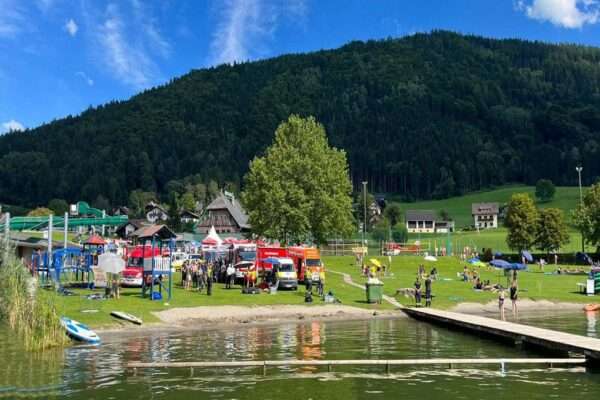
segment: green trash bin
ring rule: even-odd
[[[366,289],[367,303],[382,303],[383,295],[383,283],[365,283]]]

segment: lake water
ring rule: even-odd
[[[8,330],[0,327],[0,354],[3,364],[0,368],[0,398],[139,399],[254,399],[258,400],[327,399],[506,399],[508,395],[520,399],[577,398],[600,398],[600,375],[587,372],[582,368],[554,370],[514,368],[502,372],[499,367],[471,368],[449,370],[439,367],[393,367],[390,374],[385,374],[381,367],[337,367],[331,374],[317,368],[270,368],[265,378],[258,369],[196,370],[192,377],[188,370],[140,370],[136,377],[124,366],[131,361],[175,361],[321,359],[470,357],[537,357],[541,355],[470,334],[451,331],[425,323],[402,319],[341,322],[312,322],[267,326],[245,326],[221,330],[203,330],[180,332],[131,333],[105,336],[103,344],[97,347],[78,345],[62,350],[33,354],[22,351]],[[559,314],[544,318],[521,318],[521,322],[563,330],[579,334],[594,334],[600,326],[596,321],[593,330],[584,313],[577,315]]]

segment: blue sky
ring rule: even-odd
[[[30,128],[70,114],[75,115],[89,107],[115,99],[125,99],[140,91],[163,83],[190,70],[228,62],[259,59],[291,52],[303,52],[337,47],[349,41],[397,37],[439,28],[500,38],[513,37],[551,42],[565,42],[600,46],[600,0],[134,0],[0,0],[0,134],[10,129]]]

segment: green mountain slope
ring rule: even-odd
[[[169,181],[195,175],[195,181],[239,184],[251,159],[270,143],[276,126],[290,114],[313,115],[326,126],[331,144],[346,149],[355,186],[368,179],[372,191],[401,193],[404,199],[443,198],[506,183],[532,184],[541,177],[552,179],[558,186],[575,184],[574,166],[583,163],[586,184],[600,175],[599,139],[600,123],[600,49],[551,45],[514,40],[495,40],[438,31],[395,40],[354,42],[335,50],[284,56],[267,60],[193,71],[161,87],[146,91],[126,101],[107,104],[26,132],[12,133],[0,137],[0,202],[25,205],[45,204],[51,198],[92,201],[101,194],[113,204],[124,204],[133,189],[155,191],[164,196],[174,187]]]

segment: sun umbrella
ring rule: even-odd
[[[437,261],[437,258],[433,256],[429,255],[430,256],[425,256],[424,259],[426,261],[434,262]]]
[[[511,269],[512,265],[512,264],[504,260],[496,259],[497,260],[492,260],[489,264],[496,268],[507,269]]]
[[[475,264],[480,263],[480,259],[476,257],[471,258],[466,261],[470,264]]]
[[[380,267],[381,269],[381,262],[380,264],[379,260],[373,258],[369,260],[371,263],[377,267]]]
[[[98,256],[98,268],[102,270],[107,273],[117,274],[121,272],[125,269],[125,261],[119,256],[113,253],[105,253]]]
[[[529,262],[533,262],[533,258],[530,252],[525,250],[524,249],[521,253],[524,258]]]
[[[525,264],[519,263],[512,263],[510,269],[515,270],[523,270],[527,269],[527,266]]]

